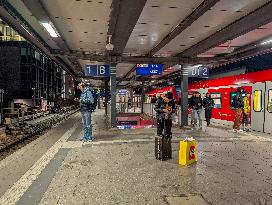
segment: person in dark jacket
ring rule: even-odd
[[[212,110],[214,106],[214,101],[211,97],[211,95],[212,94],[208,93],[207,92],[206,97],[203,101],[203,106],[205,110],[205,116],[208,128],[210,125],[210,121],[212,117]]]
[[[95,102],[93,94],[93,89],[90,87],[82,83],[81,82],[78,86],[78,87],[81,91],[80,102],[80,106],[82,117],[83,126],[84,134],[83,139],[81,139],[85,142],[94,140],[93,139],[92,132],[91,115],[93,107],[94,102]]]
[[[175,101],[171,92],[169,92],[166,94],[166,98],[164,98],[165,108],[166,108],[168,112],[165,115],[165,134],[167,137],[171,137],[172,135],[172,120],[173,114],[174,114],[176,110],[176,106]]]
[[[192,95],[188,100],[189,109],[191,110],[191,125],[195,125],[194,124],[195,119],[194,121],[193,109],[193,103],[192,105],[193,100],[192,100],[195,96],[196,98],[196,92],[192,94]]]
[[[193,110],[194,125],[199,127],[201,130],[202,126],[202,121],[201,117],[202,111],[202,101],[201,94],[198,92],[194,94],[196,95],[192,97],[191,102],[191,106]]]
[[[243,104],[243,97],[242,95],[244,91],[243,88],[239,87],[237,90],[236,95],[233,99],[232,104],[233,109],[234,107],[235,113],[235,118],[234,122],[233,129],[235,132],[238,131],[243,131],[239,129],[242,123],[243,115],[243,109],[244,105]]]
[[[151,99],[151,104],[155,104],[157,100],[157,99],[154,95]]]
[[[164,127],[164,107],[163,98],[159,95],[158,94],[157,99],[154,109],[156,111],[157,127],[157,136],[162,136],[163,131]]]
[[[162,136],[164,130],[164,136],[169,137],[171,137],[172,133],[171,131],[172,127],[172,115],[175,111],[176,107],[174,102],[173,95],[171,92],[169,92],[163,97],[159,97],[157,100],[154,110],[156,111],[157,125],[157,134],[158,136]]]

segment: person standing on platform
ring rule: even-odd
[[[128,109],[131,109],[132,107],[132,101],[130,97],[128,99]]]
[[[249,118],[251,108],[250,105],[250,93],[246,93],[246,95],[243,99],[243,125],[244,129],[243,130],[247,132],[249,131],[250,120],[250,116]]]
[[[94,102],[94,99],[92,91],[93,89],[89,86],[82,83],[81,82],[78,86],[78,87],[81,91],[80,102],[81,105],[80,105],[82,117],[83,126],[84,134],[82,141],[86,142],[88,141],[92,141],[93,139],[92,132],[91,115]]]
[[[232,106],[235,110],[235,118],[234,122],[233,129],[234,132],[241,131],[240,128],[242,122],[243,112],[243,106],[244,108],[243,101],[243,95],[242,97],[243,92],[243,88],[238,88],[236,94],[237,95],[233,98],[232,105]]]
[[[165,114],[164,118],[165,122],[164,121],[165,128],[164,133],[167,139],[172,137],[172,119],[174,112],[175,114],[176,109],[175,100],[174,102],[173,94],[170,92],[169,91],[166,95],[166,97],[164,99]]]
[[[163,131],[164,127],[164,107],[163,98],[159,95],[161,94],[158,94],[156,95],[157,99],[154,109],[156,112],[157,128],[157,136],[162,136]]]
[[[201,95],[198,91],[197,93],[196,91],[195,96],[192,97],[192,102],[191,102],[192,104],[191,105],[193,109],[194,126],[197,127],[199,127],[199,129],[202,129],[202,121],[201,117],[202,111],[202,102],[203,104],[202,100]]]
[[[153,104],[155,104],[157,100],[157,99],[154,95],[151,99],[150,103]],[[160,96],[159,97],[161,96],[158,94],[156,94]]]
[[[210,125],[210,121],[212,117],[212,110],[214,106],[214,101],[211,97],[211,95],[212,94],[208,93],[207,92],[206,97],[203,101],[203,106],[205,110],[205,116],[207,124],[207,127],[211,126]]]

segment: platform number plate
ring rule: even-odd
[[[88,77],[108,77],[110,76],[110,72],[109,65],[85,65],[85,76]]]
[[[208,78],[209,76],[209,68],[205,67],[196,67],[188,69],[188,77],[203,78]]]

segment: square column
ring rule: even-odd
[[[109,92],[109,79],[106,79],[105,82],[105,114],[108,115],[108,106]]]
[[[181,73],[181,114],[180,125],[181,127],[186,126],[188,126],[188,70],[186,69],[184,69],[183,65],[180,65]]]
[[[117,115],[116,108],[116,65],[118,64],[114,63],[111,63],[110,66],[110,86],[111,102],[111,127],[113,128],[117,127],[117,122],[116,124],[117,118],[116,120]]]
[[[145,113],[144,112],[144,106],[145,94],[144,81],[142,81],[142,89],[141,102],[141,114]]]

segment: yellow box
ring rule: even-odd
[[[189,165],[196,162],[197,160],[196,150],[197,144],[196,140],[186,141],[188,140],[182,140],[184,141],[180,141],[179,158],[179,164],[182,165]]]

